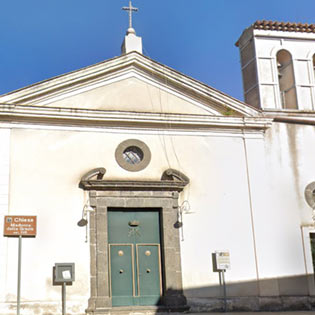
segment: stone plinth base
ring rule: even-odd
[[[281,297],[243,297],[227,298],[227,312],[239,312],[262,311],[301,311],[306,310],[308,311],[315,310],[315,296],[283,296]],[[201,312],[224,312],[224,300],[221,298],[187,298],[188,305],[190,306],[190,312],[196,313]]]
[[[39,315],[43,315],[62,314],[62,305],[61,300],[55,301],[43,301],[37,302],[39,301],[33,302],[29,301],[29,302],[22,301],[20,310],[21,314],[26,315],[32,315],[34,314]],[[87,305],[86,300],[79,300],[75,301],[69,300],[66,303],[66,315],[85,315],[85,310]],[[17,305],[16,301],[12,302],[0,302],[0,314],[11,315],[17,315]]]
[[[189,306],[173,306],[175,307],[169,306],[127,306],[123,307],[118,307],[99,309],[93,311],[91,310],[87,310],[86,313],[88,315],[142,315],[140,314],[146,315],[163,314],[167,314],[171,312],[186,312],[189,310]]]

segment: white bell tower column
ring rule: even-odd
[[[315,79],[314,75],[315,37],[315,24],[288,23],[268,21],[257,21],[247,29],[243,33],[235,45],[239,47],[240,52],[245,102],[261,109],[290,110],[311,111],[315,111]]]

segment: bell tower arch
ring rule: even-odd
[[[271,21],[257,21],[245,30],[239,39],[236,44],[240,51],[243,82],[244,96],[245,102],[258,108],[266,110],[288,111],[297,110],[315,110],[315,93],[314,64],[315,24],[288,23]]]

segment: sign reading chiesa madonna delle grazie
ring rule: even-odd
[[[4,236],[13,237],[20,237],[18,236],[27,237],[35,237],[36,235],[36,231],[37,217],[35,216],[5,216],[4,221]]]

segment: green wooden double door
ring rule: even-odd
[[[113,306],[144,305],[157,305],[160,299],[162,287],[161,274],[160,226],[159,209],[141,209],[141,210],[121,208],[110,208],[108,211],[108,234],[109,246],[110,286]]]

